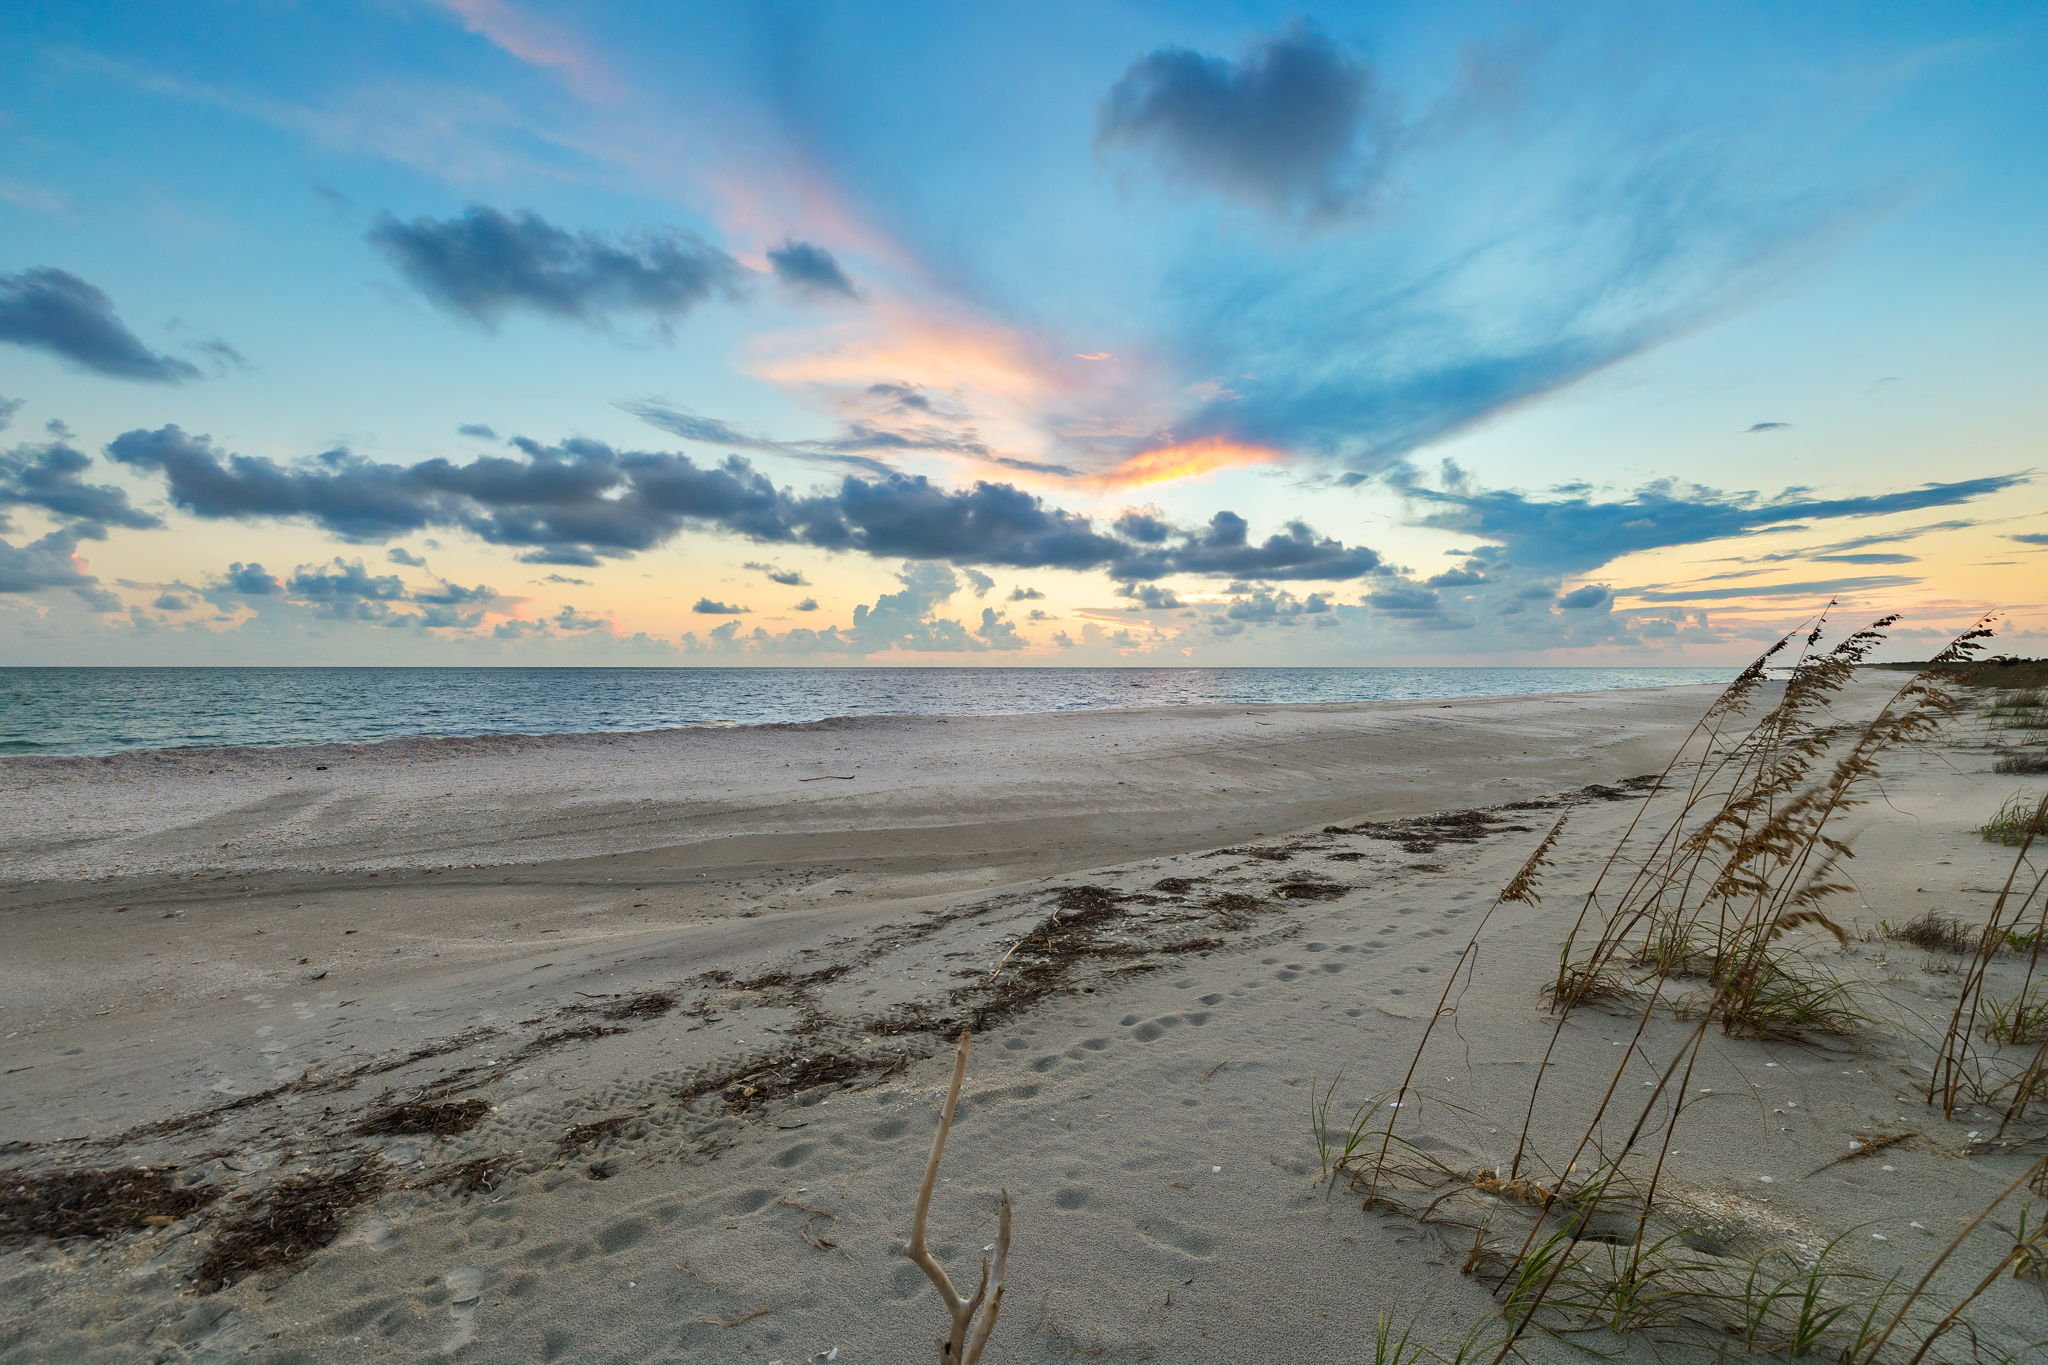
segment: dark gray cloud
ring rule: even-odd
[[[26,400],[0,397],[0,431],[4,431],[10,427],[15,417],[25,405]]]
[[[1098,113],[1098,146],[1131,148],[1155,154],[1167,176],[1288,216],[1329,217],[1356,210],[1369,194],[1381,158],[1376,147],[1360,147],[1371,135],[1376,110],[1373,73],[1314,28],[1298,23],[1257,43],[1237,62],[1176,47],[1160,48],[1132,65],[1109,92]]]
[[[813,612],[820,609],[817,601],[813,598],[805,598],[794,605],[793,610],[801,612]]]
[[[1814,499],[1788,494],[1766,501],[1753,494],[1654,483],[1621,500],[1599,502],[1586,495],[1546,499],[1512,491],[1461,492],[1408,488],[1411,495],[1438,508],[1421,517],[1417,524],[1484,537],[1501,545],[1474,556],[1477,564],[1508,562],[1525,571],[1559,574],[1585,573],[1635,551],[1712,541],[1786,523],[1880,515],[1958,504],[2027,482],[2022,475],[2000,475],[1924,486],[1894,493],[1838,499]]]
[[[386,602],[406,599],[407,591],[402,580],[394,575],[371,575],[360,561],[347,562],[337,556],[329,565],[299,567],[285,586],[292,595],[316,601],[339,602],[355,601]]]
[[[771,581],[786,586],[808,586],[807,581],[800,571],[783,569],[773,564],[749,561],[744,564],[744,568],[762,573]]]
[[[774,274],[782,284],[801,293],[816,296],[833,296],[851,299],[859,297],[859,293],[829,250],[807,242],[786,240],[782,245],[769,251],[767,256]]]
[[[588,632],[608,629],[612,624],[609,618],[585,614],[570,606],[563,606],[553,619],[554,624],[563,631],[578,632]]]
[[[284,584],[265,569],[260,563],[246,563],[236,562],[231,564],[224,575],[220,586],[225,590],[243,596],[275,596],[284,593]]]
[[[40,267],[0,276],[0,340],[56,355],[77,367],[108,376],[148,382],[175,383],[198,378],[201,372],[189,362],[150,350],[116,315],[111,299],[101,290],[81,278],[59,269]]]
[[[373,573],[364,563],[337,557],[325,563],[299,566],[282,580],[258,563],[233,563],[205,589],[205,596],[224,612],[241,607],[257,613],[254,619],[278,630],[302,629],[312,621],[364,624],[375,628],[468,629],[477,626],[486,610],[502,603],[495,589],[485,585],[465,586],[444,581],[435,586],[411,591],[398,576]]]
[[[1037,588],[1020,585],[1014,588],[1007,600],[1015,602],[1044,599],[1045,594]]]
[[[20,594],[52,589],[71,589],[98,609],[104,609],[105,592],[97,586],[97,579],[81,570],[73,558],[80,536],[75,530],[57,530],[25,545],[16,545],[0,539],[0,594]]]
[[[190,605],[188,599],[175,593],[165,592],[156,597],[151,604],[154,608],[169,611],[183,611]]]
[[[739,615],[748,613],[751,609],[745,606],[725,603],[706,597],[700,597],[692,608],[693,613],[707,615]]]
[[[551,573],[538,581],[563,585],[590,586],[590,580],[577,577],[567,576],[557,573]]]
[[[1134,599],[1137,604],[1128,610],[1153,610],[1176,609],[1184,605],[1172,588],[1163,584],[1132,583],[1119,586],[1120,595]]]
[[[1811,557],[1814,561],[1842,563],[1860,565],[1894,565],[1918,562],[1919,556],[1897,553],[1852,553],[1848,554],[1819,554]]]
[[[1224,611],[1224,619],[1242,622],[1268,622],[1291,625],[1296,617],[1322,615],[1330,611],[1329,601],[1320,594],[1310,594],[1305,598],[1296,598],[1291,593],[1259,590],[1233,600]]]
[[[392,562],[411,567],[425,568],[426,564],[425,559],[402,547],[394,547],[388,551],[387,558]]]
[[[518,437],[511,455],[482,456],[460,466],[440,457],[409,465],[377,463],[338,449],[292,466],[217,449],[209,440],[169,427],[124,433],[106,447],[114,461],[161,475],[173,504],[197,516],[225,519],[297,518],[359,543],[391,540],[429,528],[461,528],[487,542],[519,549],[527,562],[583,566],[652,549],[689,530],[723,532],[766,544],[788,544],[898,558],[1015,568],[1101,569],[1122,580],[1150,580],[1181,573],[1265,580],[1342,580],[1380,572],[1377,553],[1321,536],[1300,521],[1257,541],[1241,516],[1223,511],[1195,530],[1173,527],[1155,518],[1122,518],[1109,530],[1012,485],[982,481],[956,491],[919,476],[853,479],[807,494],[778,486],[738,455],[704,466],[681,454],[622,450],[581,438],[550,447]]]
[[[160,518],[134,507],[123,488],[84,482],[83,476],[91,467],[91,459],[83,453],[62,442],[20,445],[0,453],[0,530],[6,527],[5,509],[12,507],[35,507],[75,527],[80,535],[98,539],[107,525],[143,530],[161,525]]]
[[[497,600],[498,595],[494,588],[484,585],[466,587],[443,580],[438,587],[413,591],[407,596],[410,601],[429,606],[450,607],[483,605]]]
[[[2048,534],[2040,533],[2019,533],[2007,536],[2006,538],[2020,543],[2032,545],[2048,545]]]
[[[1558,597],[1556,604],[1562,610],[1604,609],[1611,605],[1614,595],[1611,588],[1603,584],[1587,584]]]
[[[663,329],[712,297],[730,296],[744,280],[745,270],[727,254],[691,234],[674,231],[649,232],[626,240],[563,229],[528,211],[510,214],[486,205],[472,205],[461,215],[448,219],[379,217],[368,238],[424,297],[440,308],[490,327],[519,310],[599,325],[624,316],[638,316]]]
[[[497,433],[490,425],[478,423],[464,423],[457,427],[457,434],[477,439],[488,440],[497,440]]]
[[[1410,584],[1398,584],[1382,588],[1368,595],[1365,600],[1374,610],[1391,616],[1406,618],[1434,617],[1442,613],[1444,605],[1437,592],[1421,586]]]
[[[1792,424],[1786,422],[1771,421],[1755,423],[1745,429],[1743,434],[1754,434],[1771,432],[1790,428]]]

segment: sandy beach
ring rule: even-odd
[[[938,1300],[900,1251],[958,1029],[974,1028],[972,1066],[935,1207],[934,1249],[964,1267],[990,1242],[999,1188],[1017,1205],[1007,1298],[988,1360],[1367,1361],[1382,1313],[1443,1340],[1500,1314],[1452,1237],[1324,1180],[1310,1110],[1334,1081],[1340,1109],[1398,1084],[1474,921],[1564,815],[1538,902],[1502,905],[1423,1075],[1412,1137],[1448,1167],[1481,1170],[1506,1159],[1553,1023],[1541,998],[1585,889],[1714,692],[1673,688],[1356,706],[1200,707],[977,718],[890,718],[757,728],[0,761],[1,1135],[9,1174],[165,1166],[174,1212],[92,1236],[0,1238],[0,1361],[135,1361],[902,1361],[935,1359]],[[2031,778],[1992,776],[1981,722],[1966,713],[1925,744],[1887,756],[1881,796],[1842,818],[1851,889],[1830,904],[1851,940],[1814,949],[1871,994],[1871,1029],[1825,1040],[1711,1037],[1687,1085],[1701,1096],[1668,1154],[1672,1182],[1749,1234],[1803,1247],[1846,1237],[1844,1256],[1876,1277],[1921,1264],[2040,1152],[1962,1112],[1948,1122],[1917,1098],[1956,983],[1931,954],[1880,932],[1932,909],[1981,924],[2014,859],[1975,830]],[[1537,1140],[1562,1149],[1623,1052],[1661,1060],[1690,1023],[1580,1010],[1561,1033]],[[292,1264],[237,1263],[226,1230],[288,1187],[320,1195],[305,1253]],[[2007,1275],[1978,1301],[1988,1351],[2048,1334],[2039,1284]],[[1857,721],[1897,682],[1858,678],[1837,705]],[[1569,1344],[1530,1337],[1528,1359],[1573,1357]],[[1898,1131],[1878,1156],[1827,1164]]]

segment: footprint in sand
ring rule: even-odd
[[[448,1272],[443,1281],[450,1295],[450,1313],[453,1325],[450,1335],[441,1348],[443,1354],[452,1355],[471,1344],[476,1338],[476,1311],[485,1283],[485,1273],[479,1268],[464,1265]]]

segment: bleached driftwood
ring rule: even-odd
[[[952,1078],[917,1201],[910,1239],[904,1254],[925,1273],[944,1300],[951,1319],[949,1334],[939,1341],[942,1365],[976,1365],[996,1324],[1004,1292],[1004,1275],[1011,1234],[1012,1206],[1006,1189],[1001,1196],[998,1233],[994,1246],[993,1274],[988,1256],[983,1258],[979,1285],[971,1297],[963,1299],[927,1245],[926,1234],[930,1205],[966,1072],[971,1035],[961,1033]]]

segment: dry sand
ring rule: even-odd
[[[1549,1026],[1538,999],[1580,891],[1636,807],[1615,784],[1659,769],[1711,695],[1677,689],[1343,707],[1184,708],[985,718],[893,718],[755,729],[0,761],[1,1141],[16,1172],[162,1164],[212,1203],[99,1238],[0,1238],[0,1360],[525,1361],[906,1361],[935,1359],[938,1302],[899,1252],[958,1024],[978,1024],[973,1068],[936,1208],[936,1249],[962,1267],[991,1239],[998,1186],[1018,1205],[1011,1284],[990,1364],[1088,1358],[1226,1362],[1365,1359],[1382,1310],[1445,1337],[1496,1311],[1441,1238],[1320,1186],[1308,1112],[1317,1079],[1355,1100],[1396,1083],[1469,927],[1561,810],[1572,817],[1538,906],[1506,906],[1422,1088],[1454,1103],[1416,1115],[1416,1135],[1453,1166],[1502,1160]],[[1882,1029],[1852,1044],[1711,1042],[1671,1165],[1679,1187],[1790,1244],[1851,1230],[1852,1254],[1881,1273],[1933,1251],[2028,1159],[1920,1108],[1911,1089],[1953,978],[1922,970],[1919,949],[1855,942],[1836,965],[1886,992]],[[1836,908],[1861,929],[1937,908],[1980,920],[2012,857],[1972,831],[2024,778],[1994,778],[1969,724],[1891,764],[1883,801],[1855,812],[1855,889]],[[295,1269],[259,1269],[213,1294],[196,1283],[283,1181],[343,1173],[357,1182],[322,1193],[339,1230]],[[1569,1026],[1538,1136],[1554,1148],[1596,1093],[1629,1021],[1588,1013]],[[2034,1285],[2006,1281],[1984,1300],[1994,1337],[2048,1324]],[[1804,1179],[1861,1134],[1901,1128],[1922,1136]],[[1684,1025],[1659,1021],[1642,1050],[1661,1058]],[[363,1132],[408,1118],[454,1134]],[[1449,826],[1414,817],[1482,809]]]

